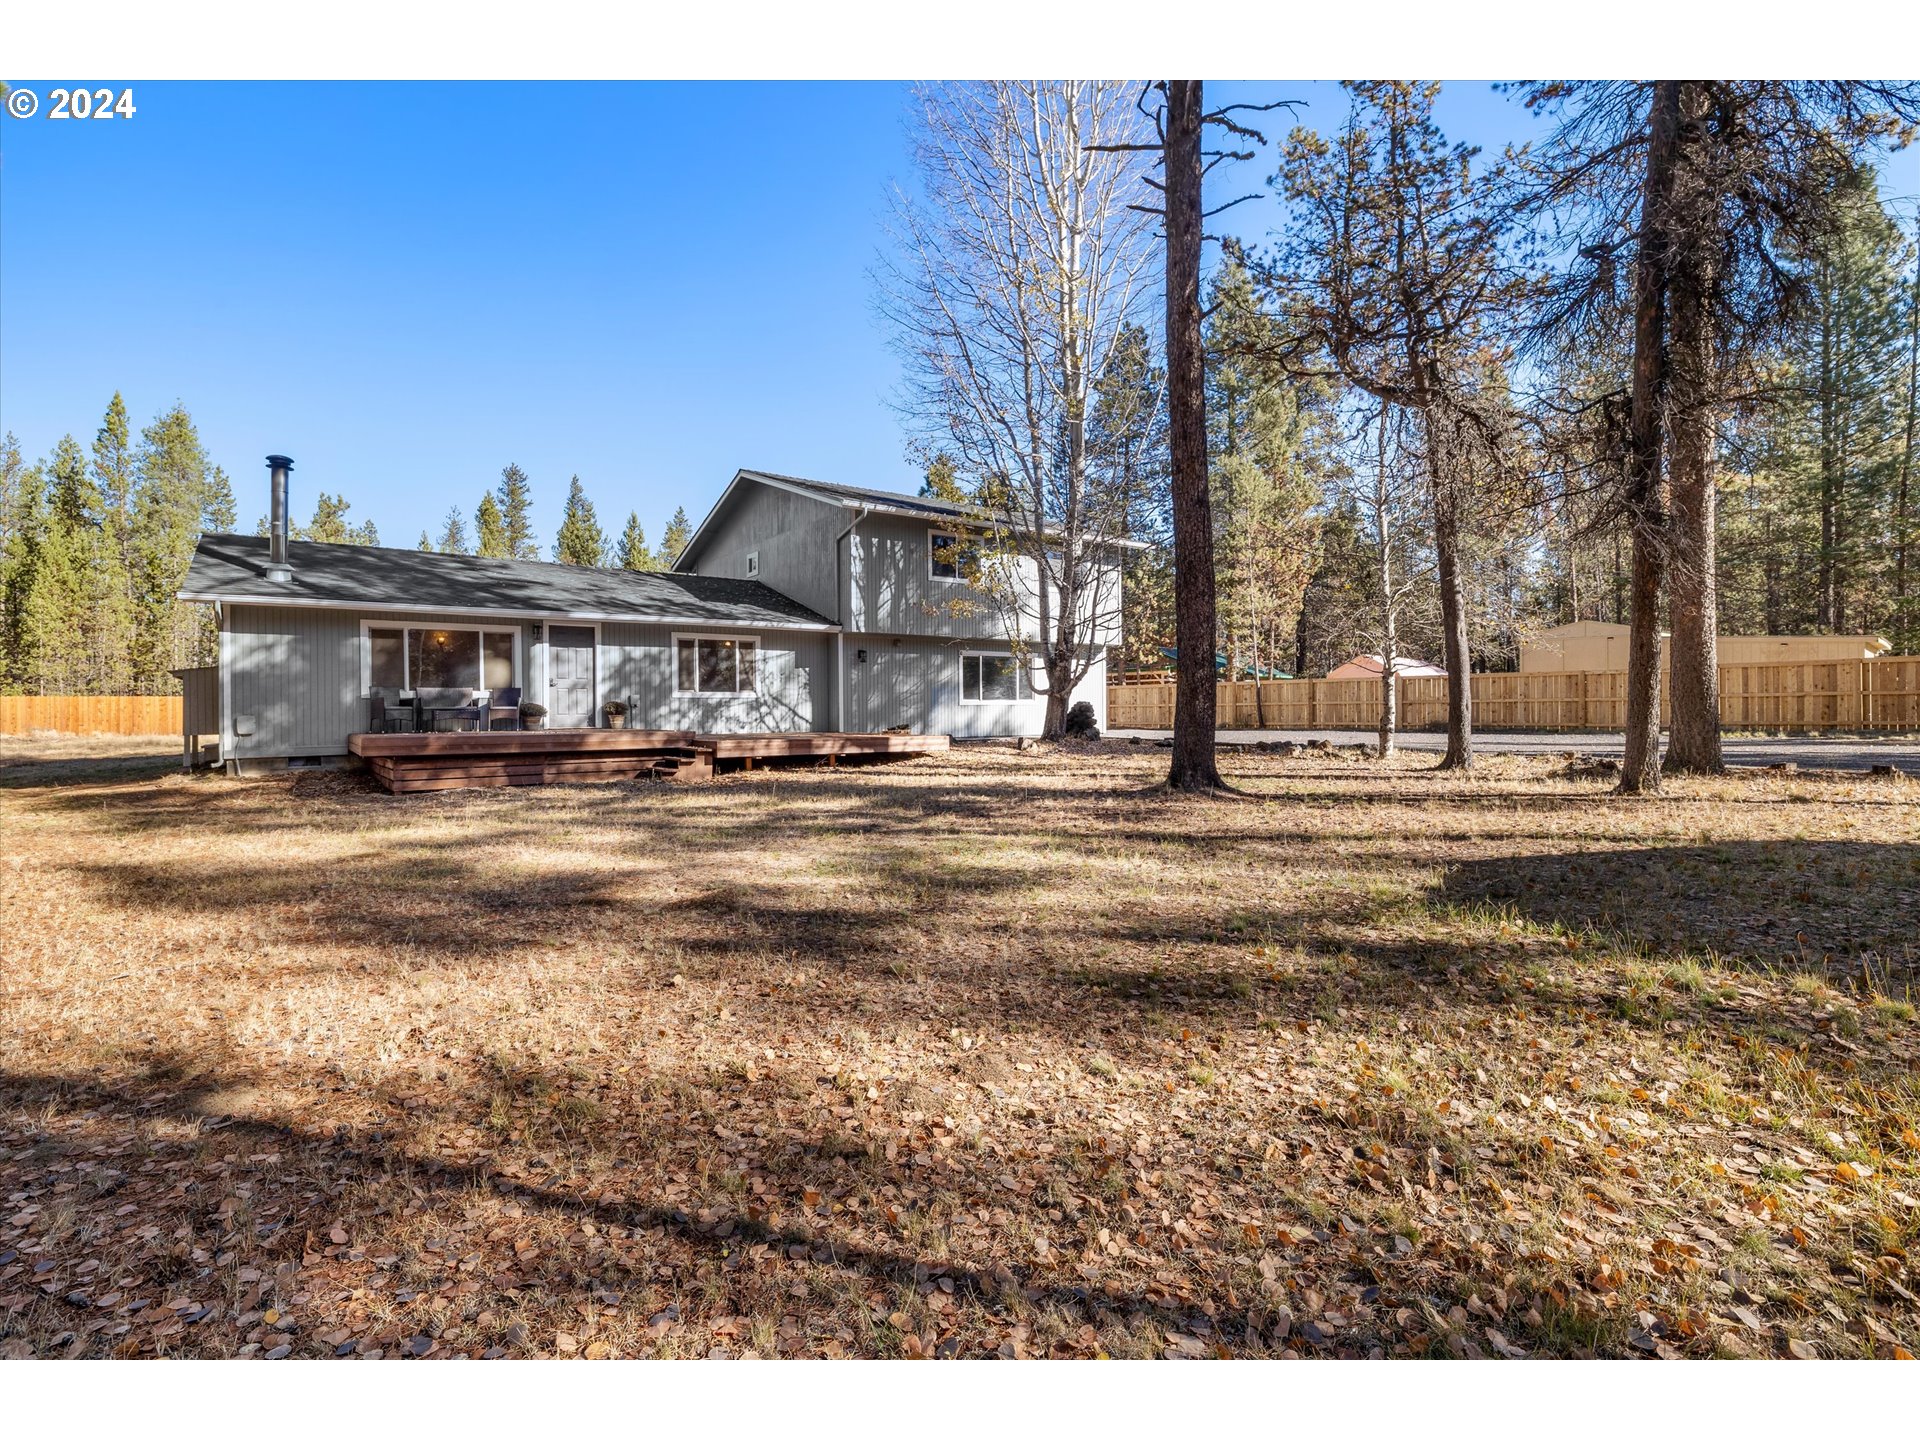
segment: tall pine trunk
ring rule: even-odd
[[[1382,689],[1378,728],[1379,756],[1384,760],[1393,754],[1397,723],[1397,686],[1395,668],[1397,652],[1397,616],[1393,590],[1392,535],[1388,519],[1390,502],[1387,463],[1387,411],[1383,404],[1379,429],[1374,498],[1375,527],[1379,550],[1378,577],[1382,609]]]
[[[1446,481],[1437,480],[1435,499],[1436,564],[1443,634],[1444,661],[1448,676],[1448,742],[1439,769],[1467,768],[1473,764],[1470,657],[1466,609],[1460,565],[1457,505]]]
[[[1169,785],[1178,790],[1224,789],[1216,761],[1215,580],[1212,521],[1208,477],[1200,291],[1202,235],[1202,82],[1168,81],[1165,119],[1164,182],[1165,187],[1167,400],[1171,456],[1171,486],[1176,602],[1177,688]]]
[[[1684,218],[1670,289],[1669,466],[1672,503],[1671,601],[1671,716],[1666,768],[1679,773],[1716,774],[1724,771],[1720,733],[1717,646],[1716,499],[1715,489],[1717,353],[1713,308],[1719,266],[1718,195],[1709,179],[1715,168],[1704,113],[1704,96],[1689,85],[1678,162],[1677,215]]]
[[[1630,425],[1626,470],[1626,506],[1632,543],[1626,720],[1620,794],[1657,792],[1660,785],[1660,620],[1667,565],[1667,527],[1662,465],[1668,386],[1666,306],[1670,267],[1672,213],[1682,81],[1658,81],[1654,87],[1635,272],[1633,360]]]

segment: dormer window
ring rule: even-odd
[[[747,578],[758,578],[760,571],[759,555],[757,551],[747,553],[745,560],[745,574]]]

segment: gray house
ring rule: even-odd
[[[217,607],[219,664],[189,681],[190,708],[218,719],[221,760],[238,770],[346,756],[349,735],[367,729],[371,697],[427,687],[496,691],[513,686],[549,707],[549,728],[602,726],[608,701],[629,702],[631,727],[719,734],[890,730],[961,737],[1038,734],[1044,714],[1026,663],[1015,659],[1000,612],[961,577],[950,547],[966,535],[970,512],[941,501],[741,470],[666,574],[286,540],[288,461],[275,466],[273,536],[205,535],[198,546],[180,597]],[[1092,671],[1078,691],[1105,724],[1105,648],[1118,634],[1100,634]],[[1025,638],[1038,639],[1037,620],[1025,617]]]

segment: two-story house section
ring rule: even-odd
[[[1034,668],[1015,658],[1005,609],[969,585],[954,554],[976,513],[942,500],[743,469],[737,473],[676,562],[676,573],[756,581],[835,622],[833,728],[865,732],[904,726],[917,732],[970,736],[1039,734],[1045,699],[1034,692]],[[1100,653],[1072,699],[1090,701],[1105,726],[1105,649],[1120,638],[1112,624],[1091,639]],[[1040,641],[1037,605],[1023,605],[1019,623],[1029,645]],[[1038,592],[1031,565],[1024,561],[1012,593],[1031,597]],[[1118,577],[1116,569],[1106,608],[1117,613]]]

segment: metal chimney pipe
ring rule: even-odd
[[[290,581],[292,576],[288,547],[289,537],[288,483],[293,461],[284,455],[272,454],[265,457],[271,474],[270,558],[266,578],[284,583]]]

